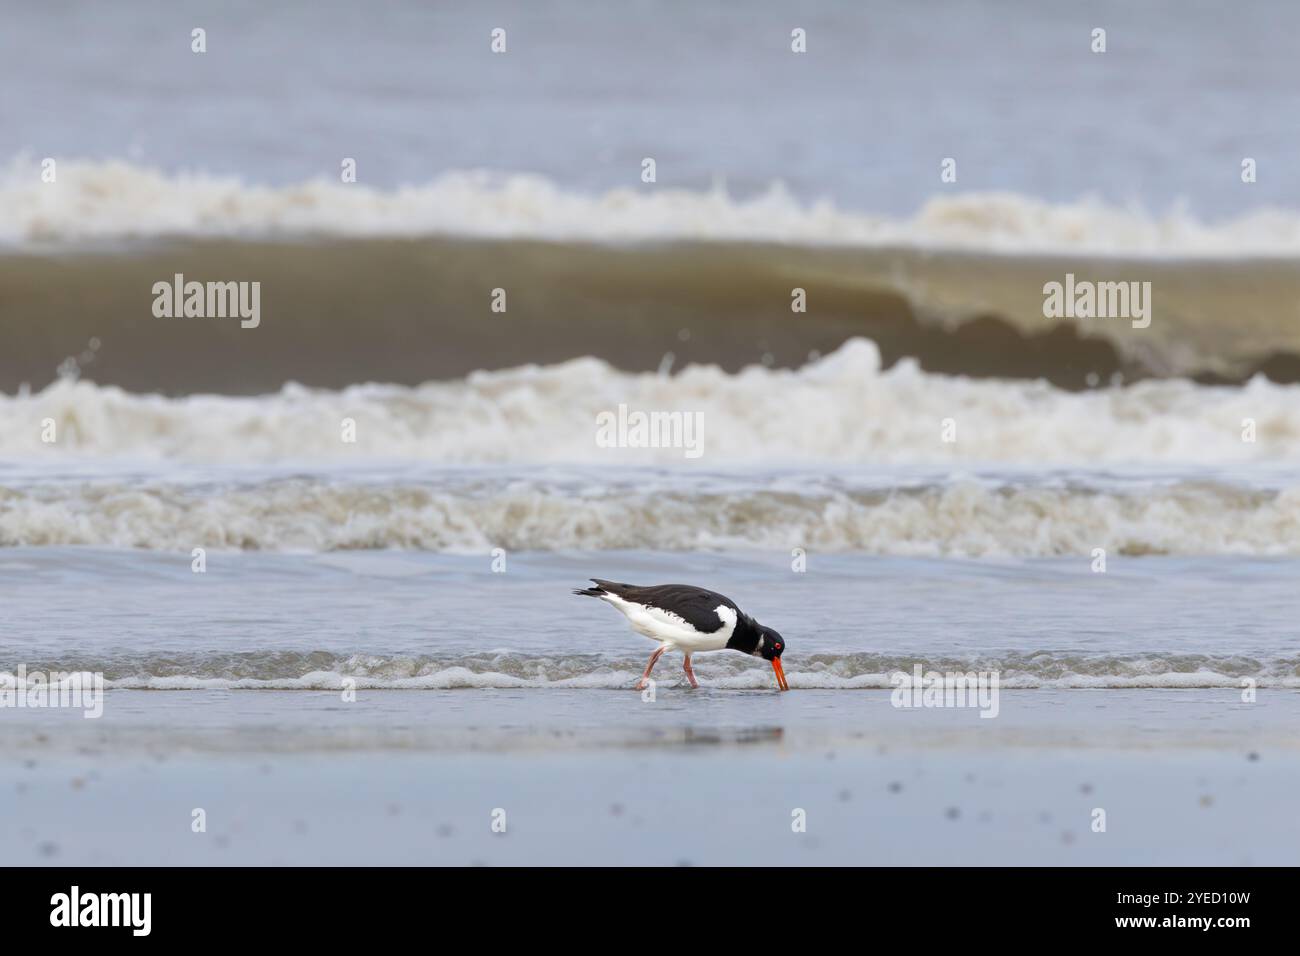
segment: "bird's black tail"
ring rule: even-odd
[[[576,595],[585,596],[600,597],[607,593],[619,594],[617,593],[632,586],[598,579],[591,579],[596,586],[582,589],[574,589],[572,593]]]

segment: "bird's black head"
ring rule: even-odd
[[[785,641],[777,631],[761,626],[758,652],[760,656],[771,662],[779,688],[784,691],[789,689],[780,659],[785,649]]]
[[[779,633],[771,628],[761,627],[758,652],[761,657],[769,661],[780,658],[785,648],[785,641]]]

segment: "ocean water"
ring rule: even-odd
[[[2,116],[10,162],[1,180],[0,555],[8,658],[101,671],[122,687],[330,687],[347,675],[385,687],[622,686],[646,649],[614,619],[567,597],[589,575],[649,582],[685,577],[724,591],[789,636],[795,687],[873,688],[906,662],[996,665],[1024,687],[1294,685],[1298,675],[1288,599],[1300,540],[1297,283],[1300,213],[1273,174],[1242,182],[1242,155],[1268,168],[1300,147],[1285,125],[1263,122],[1296,81],[1282,37],[1294,7],[1261,3],[1251,18],[1199,3],[1054,10],[1032,4],[784,8],[661,3],[610,11],[572,3],[540,15],[523,3],[471,9],[398,5],[364,17],[350,6],[135,6],[109,20],[87,5],[15,11],[3,40],[6,70],[77,57],[77,70],[53,70],[46,101],[10,97]],[[1041,285],[1066,273],[1152,282],[1154,321],[1044,319]],[[261,323],[152,315],[152,284],[181,273],[264,285]],[[697,427],[695,448],[604,447],[598,416],[623,407],[686,414]],[[700,668],[723,686],[766,686],[762,670],[721,654]],[[959,155],[958,182],[937,183],[937,159]],[[359,157],[359,181],[343,184],[334,171],[343,156]],[[663,177],[640,181],[642,154],[656,155]],[[487,33],[504,24],[509,52],[490,53]],[[809,53],[789,52],[791,28],[808,30]],[[793,285],[808,289],[808,312],[789,312]],[[1109,31],[1104,55],[1089,50],[1093,26]],[[208,30],[208,52],[189,51],[194,26]],[[505,313],[487,307],[495,286],[511,293]],[[194,548],[209,553],[206,573],[190,572]],[[129,61],[133,83],[105,82]]]
[[[1272,205],[1296,209],[1285,174],[1300,133],[1283,121],[1298,87],[1290,42],[1300,15],[1286,0],[1260,0],[1231,9],[1211,0],[1101,1],[1080,5],[948,0],[922,6],[899,0],[864,5],[836,0],[799,6],[765,0],[738,11],[730,3],[646,0],[610,7],[574,0],[539,7],[523,0],[467,5],[388,4],[375,11],[337,0],[264,6],[248,0],[212,6],[186,0],[175,3],[134,2],[107,18],[93,1],[9,10],[0,52],[8,76],[43,76],[42,97],[8,97],[0,107],[0,125],[10,152],[126,162],[171,174],[185,170],[279,188],[319,177],[336,181],[341,157],[357,157],[360,181],[386,189],[429,182],[445,171],[530,172],[581,196],[638,186],[641,159],[658,157],[661,186],[700,192],[721,181],[741,195],[760,193],[779,180],[798,196],[874,213],[908,215],[936,194],[940,158],[958,159],[958,192],[1003,192],[1064,204],[1092,194],[1112,205],[1138,204],[1160,214],[1185,201],[1200,216],[1223,220]],[[1247,190],[1238,177],[1242,157],[1256,157],[1263,172]],[[192,54],[189,35],[196,26],[208,30],[208,53]],[[490,53],[490,31],[507,30],[507,53]],[[790,54],[793,28],[807,31],[807,54]],[[1107,52],[1090,52],[1095,28],[1107,29]]]
[[[653,862],[763,862],[744,832],[789,825],[789,803],[821,806],[842,838],[780,850],[779,862],[946,861],[935,821],[961,819],[984,862],[1277,862],[1300,849],[1287,795],[1300,769],[1290,737],[1300,680],[1300,313],[1300,207],[1287,175],[1298,155],[1295,3],[772,3],[342,4],[297,4],[75,3],[7,10],[0,38],[0,84],[42,92],[0,100],[0,683],[26,670],[103,674],[105,717],[0,710],[0,832],[32,862],[630,862],[654,844]],[[644,584],[684,581],[718,590],[786,637],[790,694],[778,695],[764,663],[734,654],[699,655],[697,692],[666,657],[653,707],[630,690],[653,646],[609,608],[569,593],[592,576]],[[891,708],[891,674],[922,669],[998,672],[1004,692],[998,720]],[[689,829],[657,846],[647,834],[674,826],[684,774],[721,799],[766,780],[776,800],[712,835]],[[1077,280],[1145,285],[1149,317],[1047,318],[1044,284]],[[186,281],[259,283],[255,328],[231,316],[160,317],[154,288]],[[226,843],[185,844],[146,825],[171,813],[186,828],[193,796],[235,779]],[[518,844],[456,843],[451,834],[504,799],[558,808]],[[670,414],[693,427],[663,448],[606,443],[599,422],[627,411]],[[421,820],[438,838],[390,848],[412,786],[441,794]],[[1127,827],[1083,852],[1091,793],[1104,782]],[[363,853],[301,836],[335,828],[354,819]],[[884,840],[852,822],[861,813],[894,825]],[[145,778],[165,781],[136,806],[132,788]],[[808,53],[790,52],[793,28],[807,30]],[[571,779],[597,781],[580,800],[565,789]]]
[[[1067,12],[1034,4],[820,5],[804,10],[669,4],[463,9],[400,5],[365,16],[348,5],[135,8],[107,21],[89,4],[15,10],[3,37],[5,70],[51,65],[47,100],[8,98],[1,119],[11,160],[1,183],[0,564],[4,571],[6,655],[102,670],[122,685],[327,685],[341,675],[414,685],[621,684],[644,647],[566,591],[592,574],[647,582],[686,576],[727,593],[791,635],[794,684],[866,688],[899,661],[996,661],[1025,684],[1295,683],[1287,603],[1300,535],[1296,290],[1300,215],[1274,175],[1242,182],[1243,155],[1269,170],[1300,145],[1274,117],[1296,78],[1283,38],[1295,5],[1262,3],[1246,18],[1209,4],[1108,4]],[[1152,282],[1154,321],[1043,319],[1043,280],[1069,272]],[[265,313],[255,329],[229,319],[160,319],[151,312],[153,282],[178,273],[263,284]],[[620,406],[693,416],[694,447],[603,447],[594,423]],[[763,684],[763,675],[723,656],[701,668],[722,683]],[[937,159],[959,154],[958,182],[937,183]],[[359,156],[359,182],[338,182],[340,156]],[[658,156],[663,178],[640,181],[642,153]],[[789,312],[794,285],[808,287],[809,312]],[[809,53],[789,52],[793,27],[809,30]],[[1108,29],[1108,52],[1089,50],[1093,26]],[[489,31],[505,25],[505,55],[490,53]],[[208,30],[208,53],[189,51],[194,26]],[[509,287],[511,308],[490,311],[495,286]],[[193,549],[209,551],[208,572],[190,574]]]
[[[10,96],[0,107],[0,278],[7,291],[0,389],[44,388],[63,371],[139,392],[268,394],[290,381],[336,389],[363,382],[407,384],[593,355],[634,371],[709,362],[733,372],[752,364],[795,368],[861,334],[876,342],[887,366],[911,356],[932,372],[1048,380],[1067,388],[1170,374],[1241,383],[1259,372],[1278,382],[1300,381],[1300,345],[1295,318],[1300,211],[1286,176],[1300,143],[1284,116],[1299,86],[1288,41],[1297,16],[1293,3],[1259,1],[1238,12],[1211,1],[1128,4],[1116,0],[1075,8],[1029,3],[748,4],[743,17],[726,3],[642,2],[604,11],[593,4],[390,5],[376,13],[344,4],[129,4],[113,19],[88,2],[11,11],[0,54],[13,79],[44,75],[41,96]],[[196,281],[260,281],[269,321],[252,331],[231,322],[154,321],[140,290],[180,273]],[[1042,287],[1069,274],[1085,281],[1150,282],[1157,319],[1138,330],[1122,319],[1045,320]],[[791,325],[790,294],[805,288],[809,310]],[[494,288],[511,293],[506,314],[488,308]],[[791,30],[807,30],[808,53],[791,53]],[[507,30],[507,52],[491,53],[490,31]],[[193,29],[207,30],[207,53],[191,52]],[[1107,30],[1106,52],[1091,52],[1093,30]],[[940,181],[941,161],[956,161],[956,182]],[[356,160],[357,181],[341,182],[343,160]],[[656,160],[655,182],[641,181],[645,158]]]
[[[999,671],[1002,688],[1199,688],[1300,687],[1300,661],[1294,638],[1294,559],[1116,558],[1105,574],[1092,572],[1089,558],[966,560],[877,557],[858,553],[813,556],[805,573],[795,574],[782,554],[632,551],[522,553],[505,557],[505,572],[493,572],[490,557],[365,550],[307,554],[211,553],[205,574],[194,574],[187,554],[68,548],[8,550],[0,561],[5,578],[25,582],[6,593],[6,657],[25,661],[29,670],[101,672],[110,688],[173,690],[342,690],[347,679],[358,688],[439,691],[463,689],[631,689],[655,643],[631,632],[615,610],[569,593],[589,577],[609,575],[636,581],[697,581],[745,598],[743,607],[786,637],[785,667],[792,688],[849,691],[892,688],[898,671]],[[737,653],[700,654],[696,666],[701,680],[713,689],[761,690],[775,687],[767,663]],[[668,656],[655,672],[666,688],[685,688],[679,656]],[[1224,607],[1238,608],[1225,627]]]

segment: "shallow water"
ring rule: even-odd
[[[206,573],[195,574],[188,554],[72,548],[19,548],[0,553],[7,624],[0,654],[31,669],[101,672],[115,686],[167,688],[277,687],[330,688],[351,676],[362,687],[616,688],[631,685],[654,644],[632,632],[613,608],[569,593],[593,576],[647,584],[683,580],[717,589],[786,637],[788,678],[794,688],[885,688],[896,670],[999,670],[1005,687],[1236,687],[1247,677],[1264,686],[1300,687],[1294,629],[1295,583],[1300,566],[1294,559],[1112,557],[1104,574],[1093,572],[1090,557],[974,561],[812,554],[802,574],[781,553],[507,553],[503,573],[493,573],[493,556],[351,551],[322,554],[210,553]],[[772,676],[764,663],[726,650],[697,657],[698,674],[707,686],[756,689],[771,686]],[[682,682],[677,656],[669,656],[655,675],[670,685]]]

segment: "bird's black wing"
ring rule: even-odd
[[[720,606],[726,606],[736,611],[738,618],[742,615],[738,607],[729,599],[718,593],[693,586],[676,584],[642,587],[617,584],[596,580],[602,588],[627,600],[676,614],[701,633],[713,633],[724,625],[715,610]]]

